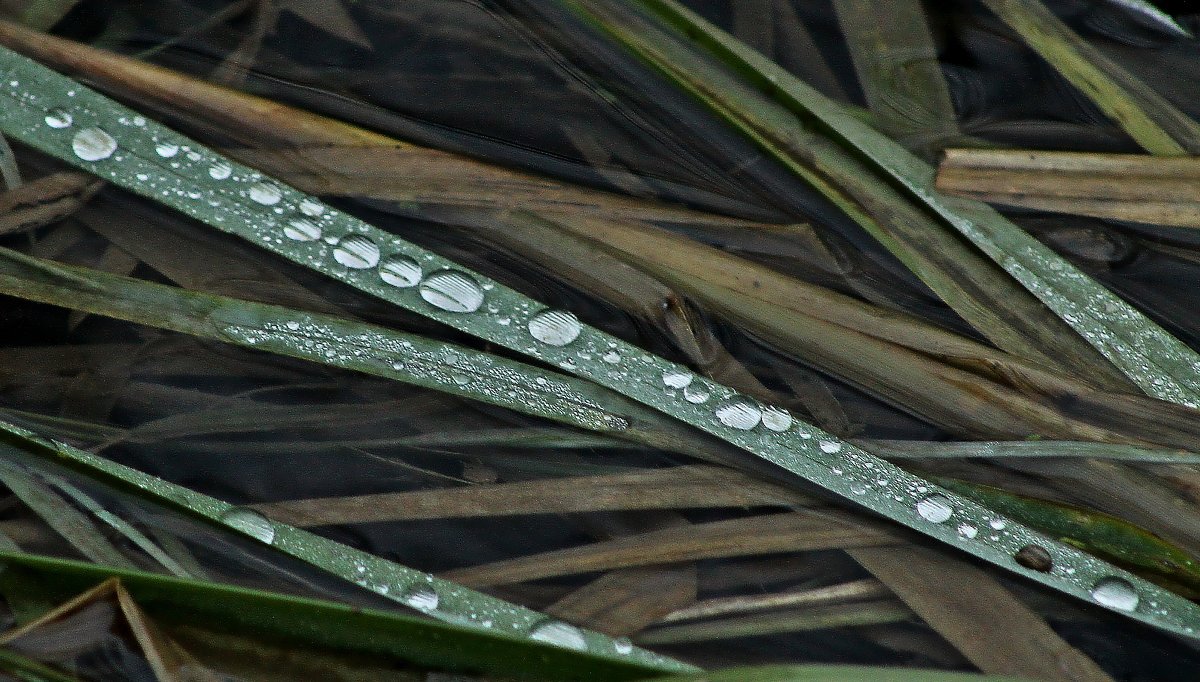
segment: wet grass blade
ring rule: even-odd
[[[972,200],[945,196],[933,188],[934,170],[881,134],[849,116],[838,105],[672,0],[645,0],[642,4],[696,39],[697,43],[741,72],[770,87],[774,97],[802,117],[813,120],[845,144],[861,153],[876,169],[902,186],[910,195],[951,225],[1046,305],[1148,395],[1194,407],[1200,404],[1200,356],[1173,336],[986,205]]]
[[[506,639],[530,641],[536,637],[538,627],[547,623],[544,615],[316,535],[268,519],[251,510],[240,508],[78,449],[40,437],[25,430],[0,421],[0,457],[12,463],[35,467],[43,460],[83,472],[88,476],[233,531],[344,579],[370,591],[403,604],[416,603],[427,616],[454,623],[457,627],[488,638],[497,632],[508,633]],[[629,666],[661,670],[691,669],[689,665],[639,649],[627,650],[624,644],[598,633],[578,629],[570,648],[581,649],[618,667]]]
[[[1200,159],[1189,157],[1167,159],[1137,155],[1021,150],[993,150],[949,149],[938,169],[936,188],[947,194],[997,204],[1116,220],[1185,227],[1200,228]]]
[[[1145,149],[1152,154],[1170,156],[1200,153],[1200,125],[1175,107],[1150,87],[1082,39],[1038,0],[983,0],[984,4],[1020,35],[1030,47],[1093,102]]]
[[[1200,464],[1200,453],[1181,450],[1078,441],[1059,441],[1035,439],[1022,441],[926,442],[918,441],[872,440],[859,441],[864,448],[885,457],[899,459],[970,459],[987,458],[991,459],[1014,458],[1086,458],[1136,463],[1181,464]]]
[[[997,514],[796,419],[780,408],[766,405],[578,321],[568,311],[552,310],[512,289],[223,158],[203,146],[14,53],[0,50],[0,69],[4,74],[0,128],[27,144],[195,218],[400,307],[520,353],[554,365],[682,421],[897,522],[1058,591],[1185,636],[1194,636],[1200,624],[1200,609],[1188,601],[1094,557],[1046,537],[1015,521],[1005,520],[1006,533],[963,543],[949,518],[980,525],[999,518]],[[368,583],[385,574],[401,588],[423,578],[388,562],[279,524],[271,524],[274,546],[340,575],[354,576],[354,556],[368,567]],[[56,444],[45,454],[108,470],[131,487],[156,487],[153,479]],[[1011,556],[1031,542],[1046,546],[1057,564],[1073,568],[1072,574],[1049,574],[1013,564]],[[506,604],[495,608],[527,631],[534,615]],[[1132,599],[1109,600],[1107,588],[1116,583]],[[593,635],[594,650],[615,651],[611,641]],[[71,116],[71,125],[58,129],[46,121],[58,123],[64,113]],[[211,501],[207,509],[219,516],[230,509]],[[488,611],[459,603],[458,613]]]
[[[506,678],[515,675],[525,679],[559,680],[564,679],[627,680],[654,674],[655,666],[631,657],[624,660],[562,648],[531,640],[507,628],[482,629],[409,615],[201,581],[169,577],[128,569],[83,563],[35,555],[0,552],[0,589],[13,601],[34,599],[53,604],[115,576],[143,610],[165,625],[185,625],[290,643],[297,646],[381,659],[394,665],[398,662],[440,670],[489,673]]]

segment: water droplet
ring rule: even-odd
[[[71,126],[73,122],[73,116],[66,110],[56,108],[48,111],[44,119],[47,126],[57,129],[62,129]]]
[[[165,158],[174,157],[179,151],[179,146],[173,143],[167,142],[160,142],[156,144],[155,150],[158,155]]]
[[[1134,611],[1139,603],[1139,595],[1131,584],[1122,578],[1114,577],[1107,577],[1097,582],[1090,591],[1091,596],[1098,604],[1122,611]]]
[[[1018,564],[1027,568],[1041,572],[1049,572],[1053,565],[1052,557],[1046,549],[1038,545],[1030,544],[1023,547],[1014,554],[1014,559]]]
[[[227,525],[244,533],[264,543],[269,544],[273,542],[275,535],[275,529],[273,523],[257,511],[239,507],[228,510],[220,516],[220,520]]]
[[[667,387],[674,389],[680,389],[688,387],[693,380],[693,375],[689,372],[674,370],[668,370],[663,372],[662,376],[663,382]]]
[[[613,641],[614,648],[617,654],[626,655],[632,652],[633,648],[633,645],[631,641],[628,637],[616,637]]]
[[[866,493],[868,489],[867,485],[859,481],[855,481],[850,484],[849,488],[851,493],[857,495],[862,495]]]
[[[1002,530],[1006,528],[1006,524],[1002,519],[996,518],[989,521],[989,525],[992,529],[997,530]]]
[[[401,599],[407,605],[417,610],[427,613],[436,610],[439,604],[439,595],[434,589],[426,585],[421,585],[410,589],[404,593]]]
[[[933,523],[942,523],[948,520],[953,514],[953,506],[950,500],[946,496],[939,494],[934,494],[919,501],[916,505],[916,511],[924,519]]]
[[[308,220],[303,218],[294,218],[287,223],[283,229],[284,235],[288,238],[297,241],[314,241],[318,239],[322,236],[322,231],[320,227]]]
[[[117,142],[113,137],[103,130],[94,127],[85,129],[76,133],[72,141],[72,147],[75,154],[81,159],[87,161],[97,161],[106,159],[114,153],[118,146]]]
[[[436,307],[449,312],[468,313],[477,311],[483,303],[484,295],[476,281],[466,274],[455,270],[442,270],[430,274],[420,284],[419,293],[423,300]]]
[[[774,407],[768,407],[763,411],[762,418],[762,423],[767,429],[778,432],[782,432],[791,427],[793,421],[792,417],[787,411]]]
[[[967,539],[971,539],[975,538],[978,532],[978,528],[971,524],[967,523],[963,523],[958,526],[957,531],[959,535]]]
[[[324,205],[319,201],[310,197],[305,197],[300,203],[298,208],[302,214],[312,217],[317,217],[323,214],[325,210]]]
[[[841,451],[843,446],[840,442],[827,440],[820,440],[818,444],[820,450],[827,454],[833,454]]]
[[[415,286],[420,282],[422,271],[417,261],[407,256],[400,254],[394,254],[383,260],[379,267],[379,273],[382,281],[399,288],[409,288]]]
[[[531,639],[548,643],[565,648],[577,650],[586,650],[587,646],[583,633],[579,629],[572,625],[556,621],[549,621],[536,626],[530,633]]]
[[[715,409],[715,415],[722,424],[740,430],[751,430],[759,424],[762,414],[761,410],[756,402],[743,396],[734,396],[719,403]]]
[[[465,386],[471,382],[471,376],[463,373],[455,373],[450,377],[454,383],[459,386]]]
[[[380,253],[378,246],[369,238],[363,235],[354,234],[344,237],[338,241],[333,251],[334,260],[345,267],[355,269],[365,269],[374,267],[379,263]]]
[[[228,162],[222,161],[215,161],[208,170],[210,177],[216,180],[223,180],[229,178],[232,174],[232,166]]]
[[[528,324],[528,331],[537,340],[548,345],[559,347],[569,344],[579,336],[582,328],[580,323],[574,314],[563,310],[548,309],[538,313],[531,318]]]
[[[614,350],[609,350],[602,355],[601,359],[608,364],[620,364],[622,357],[620,353]]]
[[[262,205],[273,205],[279,203],[282,198],[282,193],[280,189],[274,185],[260,182],[251,186],[248,191],[248,195],[251,200]]]
[[[710,396],[709,390],[703,384],[693,384],[685,386],[683,394],[686,401],[695,404],[700,404],[706,402]]]

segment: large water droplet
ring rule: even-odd
[[[274,185],[260,182],[251,186],[248,191],[249,198],[257,203],[264,205],[273,205],[279,203],[282,198],[282,193],[280,189]]]
[[[106,159],[112,155],[118,147],[117,141],[108,133],[98,128],[92,127],[77,132],[72,141],[72,147],[75,154],[81,159],[87,161],[97,161]]]
[[[409,288],[417,285],[421,279],[422,269],[418,262],[412,258],[401,254],[395,254],[385,259],[379,266],[379,273],[382,280],[391,285],[400,288]]]
[[[762,418],[762,423],[767,429],[778,432],[783,432],[790,428],[793,420],[791,415],[787,411],[774,407],[768,407],[763,411]]]
[[[532,639],[575,650],[586,650],[587,644],[582,632],[576,627],[566,623],[555,621],[548,621],[537,626],[529,633]]]
[[[756,402],[751,399],[741,396],[734,396],[719,403],[715,409],[715,415],[722,424],[740,430],[749,430],[758,425],[762,415],[761,410]]]
[[[56,108],[48,111],[44,119],[47,126],[57,129],[62,129],[71,126],[73,122],[73,116],[66,110]]]
[[[953,514],[953,504],[946,496],[939,494],[933,494],[919,501],[916,505],[916,511],[924,519],[933,523],[942,523],[948,520]]]
[[[430,612],[436,610],[439,604],[439,595],[432,587],[425,585],[419,585],[405,592],[402,598],[403,603],[413,608],[423,612]]]
[[[264,543],[269,544],[273,542],[275,535],[275,529],[273,523],[257,511],[245,508],[234,508],[227,511],[220,516],[220,520],[227,525],[255,538]]]
[[[155,150],[158,155],[165,158],[174,157],[179,151],[179,146],[176,144],[164,141],[156,144]]]
[[[208,170],[210,177],[216,180],[223,180],[229,178],[232,174],[233,170],[231,164],[220,160],[213,163]]]
[[[828,440],[820,440],[818,444],[820,450],[827,454],[834,454],[840,452],[843,446],[840,442]]]
[[[1139,604],[1139,595],[1131,584],[1122,578],[1114,577],[1107,577],[1097,582],[1091,590],[1090,594],[1097,603],[1114,609],[1125,611],[1134,611]]]
[[[287,223],[283,229],[284,235],[288,238],[297,241],[314,241],[318,239],[322,236],[322,232],[321,228],[312,222],[304,218],[294,218]]]
[[[579,335],[582,328],[580,322],[574,314],[566,311],[550,309],[541,311],[533,316],[528,323],[528,331],[537,340],[552,346],[564,346],[575,340]]]
[[[685,386],[683,394],[686,401],[695,404],[700,404],[706,402],[710,396],[709,390],[702,384],[691,384]]]
[[[357,234],[344,237],[339,240],[333,250],[333,256],[336,262],[346,267],[354,269],[365,269],[374,267],[378,264],[380,257],[380,251],[375,242],[366,236]]]
[[[664,383],[668,388],[677,389],[685,388],[689,386],[693,380],[693,376],[690,372],[675,370],[668,370],[663,372],[662,378]]]
[[[442,270],[430,274],[420,284],[419,293],[423,300],[436,307],[449,312],[468,313],[477,311],[483,303],[484,295],[478,283],[467,274],[453,270]]]

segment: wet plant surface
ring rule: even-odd
[[[11,614],[0,666],[33,679],[444,679],[449,672],[491,679],[649,679],[690,670],[790,664],[801,668],[727,671],[739,679],[938,679],[931,670],[1053,680],[1193,680],[1200,671],[1200,516],[1195,469],[1200,446],[1200,332],[1191,313],[1200,258],[1196,104],[1198,17],[1185,6],[997,0],[952,3],[759,0],[684,3],[627,0],[342,2],[130,2],[3,2],[0,126],[12,148],[0,155],[0,416],[8,425],[0,438],[0,590]]]

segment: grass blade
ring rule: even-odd
[[[32,146],[220,229],[394,304],[473,335],[562,368],[683,421],[910,528],[1069,595],[1189,637],[1200,627],[1200,609],[1190,602],[1096,558],[1045,537],[1014,521],[1005,521],[1008,533],[963,544],[948,517],[983,525],[999,515],[798,420],[779,408],[767,406],[584,324],[567,311],[553,311],[514,290],[262,176],[74,82],[5,49],[0,52],[0,68],[6,79],[0,94],[8,103],[0,112],[0,128]],[[406,587],[419,577],[389,562],[336,545],[321,545],[319,537],[273,523],[273,545],[341,575],[354,576],[356,556],[372,572]],[[1056,563],[1074,569],[1070,575],[1049,574],[1012,564],[1011,556],[1031,542],[1047,547]],[[129,486],[155,486],[153,479],[55,444],[45,454],[112,471]],[[408,287],[392,283],[390,265],[399,259],[421,280]],[[1115,581],[1138,598],[1116,602],[1092,597]],[[528,632],[533,615],[505,604],[494,608]],[[62,129],[47,126],[46,117],[69,105],[73,125]],[[285,228],[310,237],[316,228],[335,242],[291,238]],[[919,512],[933,503],[939,511],[935,522]],[[185,152],[166,158],[158,151],[163,144]],[[592,635],[595,646],[611,652],[611,641]],[[220,514],[231,510],[211,500],[206,508]],[[490,611],[459,604],[459,613]]]
[[[1046,305],[1148,395],[1193,407],[1200,406],[1200,356],[1129,304],[1123,301],[986,205],[971,200],[944,196],[933,189],[934,170],[882,135],[846,114],[839,106],[672,0],[646,0],[642,3],[673,24],[692,33],[702,46],[743,72],[754,74],[759,81],[770,84],[778,100],[803,117],[814,119],[844,143],[862,153],[879,171],[889,176],[968,239]]]

